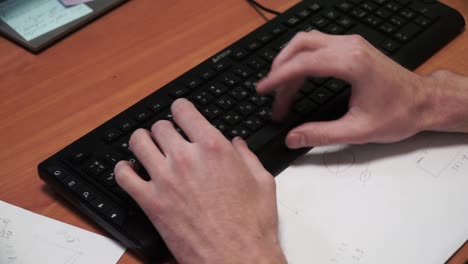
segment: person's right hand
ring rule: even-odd
[[[307,77],[327,77],[332,76],[346,81],[352,85],[352,94],[350,99],[348,112],[338,120],[326,122],[312,122],[301,125],[290,131],[286,139],[286,144],[291,148],[345,143],[356,144],[371,142],[395,142],[409,137],[426,128],[431,119],[429,105],[430,90],[428,78],[420,76],[407,70],[388,58],[358,35],[334,36],[313,31],[308,33],[298,33],[274,60],[271,71],[267,77],[258,83],[257,89],[258,93],[268,93],[275,92],[276,97],[273,109],[273,119],[280,120],[285,116],[294,97]]]

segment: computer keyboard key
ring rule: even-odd
[[[206,105],[216,98],[213,95],[207,91],[203,91],[196,93],[192,98],[193,102],[194,102],[199,105],[203,106]]]
[[[215,96],[219,96],[226,92],[228,89],[224,84],[217,82],[214,83],[208,86],[207,90],[213,94]]]
[[[162,102],[152,103],[149,108],[155,113],[159,113],[160,112],[170,105],[170,102],[168,101],[160,101]]]
[[[347,83],[341,80],[337,79],[330,79],[325,85],[326,88],[330,90],[336,94],[337,94],[345,89],[348,85]]]
[[[221,132],[225,132],[228,128],[228,127],[225,123],[220,120],[216,120],[212,123],[215,128],[216,128]]]
[[[206,119],[210,120],[214,119],[219,116],[222,112],[222,110],[218,107],[214,105],[210,105],[210,106],[203,108],[202,108],[200,112],[204,115]]]
[[[247,102],[243,102],[235,108],[237,112],[244,116],[247,116],[254,112],[256,109],[257,108],[253,105]]]
[[[216,76],[217,73],[213,70],[209,69],[207,69],[205,70],[200,73],[200,77],[204,80],[209,80],[215,76]]]
[[[88,202],[91,202],[96,199],[96,195],[95,192],[88,187],[84,185],[81,185],[76,191],[82,199]]]
[[[245,120],[243,124],[249,129],[252,131],[255,131],[262,127],[265,122],[261,119],[255,116],[252,116]]]
[[[131,120],[126,120],[122,122],[119,127],[121,131],[122,130],[124,132],[132,131],[136,126],[137,124],[135,121]]]
[[[386,39],[381,45],[382,48],[387,51],[392,53],[393,52],[397,51],[401,46],[401,44],[399,44],[396,42],[390,39]]]
[[[86,172],[90,175],[93,176],[98,176],[108,168],[109,167],[102,162],[103,161],[97,160],[92,160],[92,161],[88,163],[85,167]]]
[[[377,5],[374,4],[370,2],[366,1],[366,2],[361,3],[360,7],[367,11],[372,12],[377,8]]]
[[[278,36],[284,33],[285,31],[286,33],[286,29],[282,26],[278,25],[272,28],[270,32],[275,36]]]
[[[413,11],[409,9],[403,9],[405,10],[401,10],[399,14],[401,16],[408,20],[409,20],[413,19],[416,15],[417,14]]]
[[[53,175],[55,179],[60,180],[70,175],[63,169],[63,168],[55,166],[51,166],[53,167],[47,167],[47,172],[51,175]]]
[[[190,89],[194,89],[198,87],[203,83],[202,79],[201,79],[197,77],[192,77],[194,78],[190,78],[185,84],[186,87]],[[189,92],[188,90],[181,88],[183,87],[179,87],[175,89],[184,91],[179,93],[181,94],[180,97],[181,97],[185,95]],[[171,94],[176,94],[176,98],[178,95],[178,94],[174,92],[171,92]]]
[[[221,80],[224,84],[230,87],[234,86],[239,83],[242,79],[239,77],[233,74],[227,74],[222,77]]]
[[[297,14],[297,16],[301,19],[305,19],[311,15],[312,13],[311,11],[307,9],[304,9],[300,11]]]
[[[97,198],[92,201],[91,200],[91,205],[100,212],[100,213],[105,214],[110,211],[111,207],[113,207],[110,202],[100,197],[95,197]]]
[[[262,46],[260,42],[253,40],[255,41],[251,41],[247,43],[246,48],[250,51],[255,51],[261,47]]]
[[[113,142],[114,141],[119,138],[122,134],[122,132],[118,129],[114,129],[116,128],[112,129],[111,129],[106,132],[103,137],[106,142],[109,143]]]
[[[383,6],[385,7],[385,8],[390,11],[394,13],[396,13],[401,7],[402,6],[398,4],[392,1],[393,2],[389,2]]]
[[[114,165],[118,162],[123,159],[123,156],[118,153],[112,152],[114,153],[108,153],[110,152],[103,154],[103,158],[109,163],[113,165]]]
[[[242,126],[237,126],[239,127],[234,128],[229,131],[229,136],[230,134],[231,138],[238,137],[242,137],[240,138],[246,139],[250,134],[250,133],[247,129]]]
[[[317,109],[318,109],[318,105],[306,98],[302,98],[304,99],[300,100],[294,104],[293,108],[293,112],[294,111],[301,115],[306,116],[310,115],[311,113]]]
[[[239,66],[234,69],[234,73],[240,77],[245,79],[246,78],[250,77],[253,73],[254,72],[246,67]]]
[[[226,110],[228,110],[235,106],[236,102],[232,97],[225,95],[220,98],[215,100],[217,105],[223,109]]]
[[[232,97],[239,101],[241,101],[249,95],[249,91],[239,86],[234,88],[228,93],[232,96]]]
[[[265,67],[267,66],[267,62],[262,59],[258,58],[259,57],[255,57],[248,60],[247,64],[254,70],[260,70]]]
[[[421,31],[421,27],[420,27],[413,23],[410,23],[408,24],[395,33],[394,38],[402,42],[406,42],[410,40],[410,39],[414,37]]]
[[[227,60],[225,59],[221,59],[221,60],[215,63],[213,67],[217,72],[221,72],[226,70],[231,67],[231,63]]]
[[[363,19],[368,13],[368,12],[360,8],[354,8],[351,12],[350,14],[356,18],[361,19]]]
[[[324,29],[324,33],[325,32],[329,34],[335,35],[342,34],[344,31],[344,29],[338,25],[334,24],[330,24]]]
[[[264,33],[264,34],[259,35],[257,39],[259,41],[263,44],[267,44],[269,42],[273,39],[273,36],[268,33]]]
[[[400,27],[407,23],[407,21],[403,18],[399,16],[396,15],[392,17],[391,16],[390,21],[391,23],[398,27]]]
[[[231,57],[238,61],[239,61],[243,59],[248,56],[248,52],[244,49],[243,48],[240,48],[233,50]]]
[[[321,16],[315,18],[311,21],[312,25],[313,25],[321,29],[328,25],[329,23],[329,21],[323,17],[319,17]]]
[[[271,121],[272,117],[272,112],[271,108],[267,107],[265,107],[261,109],[257,112],[257,116],[258,116],[267,121]]]
[[[99,178],[101,182],[105,184],[105,185],[109,187],[113,187],[117,185],[117,183],[115,179],[115,175],[113,171],[109,171],[105,173]]]
[[[144,110],[145,111],[141,111],[136,114],[135,119],[139,122],[143,122],[150,118],[153,115],[152,112]]]
[[[185,96],[191,92],[186,88],[182,87],[178,87],[173,89],[172,89],[169,95],[174,99],[181,98]]]
[[[295,16],[293,16],[289,18],[284,22],[285,25],[289,27],[293,27],[299,24],[301,20],[301,19]]]
[[[317,3],[313,3],[311,4],[310,4],[307,6],[309,10],[313,11],[311,12],[316,12],[320,10],[321,9],[321,5]]]
[[[327,89],[323,88],[319,88],[311,93],[308,97],[318,104],[323,104],[325,103],[333,97],[333,93],[331,92]]]
[[[386,23],[384,24],[382,24],[379,28],[380,31],[389,35],[396,31],[396,26]]]
[[[124,214],[122,209],[118,208],[112,208],[107,214],[107,216],[111,221],[120,226],[123,225],[125,219]]]
[[[331,21],[333,21],[339,18],[341,14],[337,11],[335,10],[331,10],[329,11],[328,11],[324,14],[325,18],[326,18]]]
[[[222,120],[229,125],[232,126],[238,123],[242,120],[242,117],[238,114],[235,112],[230,112],[226,114],[222,117]]]
[[[355,25],[355,23],[351,18],[347,17],[342,17],[337,20],[336,21],[337,24],[347,29],[348,29]]]
[[[346,1],[341,1],[343,2],[339,2],[336,6],[336,8],[337,8],[341,11],[345,13],[349,12],[353,7],[354,6],[350,3]]]
[[[381,8],[379,9],[374,13],[378,16],[384,19],[385,19],[389,18],[392,14],[393,13],[387,10],[388,9]]]
[[[81,185],[79,181],[77,180],[75,176],[68,175],[67,177],[63,178],[60,180],[67,188],[73,190],[75,193]]]
[[[388,1],[386,0],[373,0],[373,2],[379,5],[382,5],[386,3]]]
[[[69,160],[73,163],[73,164],[78,165],[82,164],[90,155],[90,153],[86,152],[77,152],[71,156]]]
[[[431,21],[427,18],[426,18],[423,16],[419,16],[414,20],[414,24],[415,23],[423,27],[426,27],[430,25]]]

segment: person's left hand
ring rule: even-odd
[[[274,178],[265,169],[243,140],[235,139],[232,144],[199,113],[191,103],[184,99],[178,99],[172,106],[173,119],[187,135],[191,142],[184,139],[169,121],[160,121],[153,125],[151,132],[142,129],[135,131],[130,140],[131,149],[152,178],[147,182],[140,178],[128,162],[119,162],[115,168],[117,182],[134,198],[155,226],[178,262],[183,263],[285,263],[285,259],[281,251],[278,240],[278,221]]]

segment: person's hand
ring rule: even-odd
[[[411,72],[402,67],[388,58],[359,36],[355,35],[341,36],[334,36],[314,31],[307,33],[298,33],[274,60],[271,71],[268,76],[258,83],[257,89],[258,93],[277,93],[273,108],[273,118],[278,120],[283,118],[287,113],[290,104],[307,77],[325,77],[332,76],[346,81],[352,85],[352,93],[349,104],[349,110],[344,116],[337,120],[326,122],[312,122],[300,125],[289,132],[286,139],[286,144],[291,148],[345,143],[356,144],[371,142],[393,142],[407,138],[426,128],[431,118],[429,114],[429,83],[428,79]]]
[[[175,129],[170,121],[158,121],[150,131],[140,129],[133,133],[130,140],[131,149],[151,177],[149,182],[140,178],[128,162],[119,162],[115,168],[116,179],[120,186],[134,198],[155,226],[179,263],[286,263],[279,245],[278,236],[278,221],[274,178],[265,169],[243,140],[235,139],[231,143],[200,114],[191,103],[184,99],[179,99],[172,104],[172,111],[175,121],[186,134],[191,142],[185,140]]]

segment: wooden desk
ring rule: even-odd
[[[139,0],[128,3],[69,37],[39,55],[33,55],[0,37],[0,158],[1,162],[0,177],[0,199],[35,212],[93,231],[102,232],[93,224],[66,204],[39,179],[36,169],[38,163],[139,100],[161,86],[264,23],[263,19],[243,0],[191,0],[169,1]],[[468,75],[468,34],[464,33],[421,67],[418,73],[426,73],[439,68],[446,68]],[[283,11],[299,0],[263,0],[264,5]],[[459,10],[468,18],[468,1],[446,0],[444,1]],[[456,264],[468,259],[468,246],[449,263]],[[138,258],[126,252],[120,263],[139,263]]]

